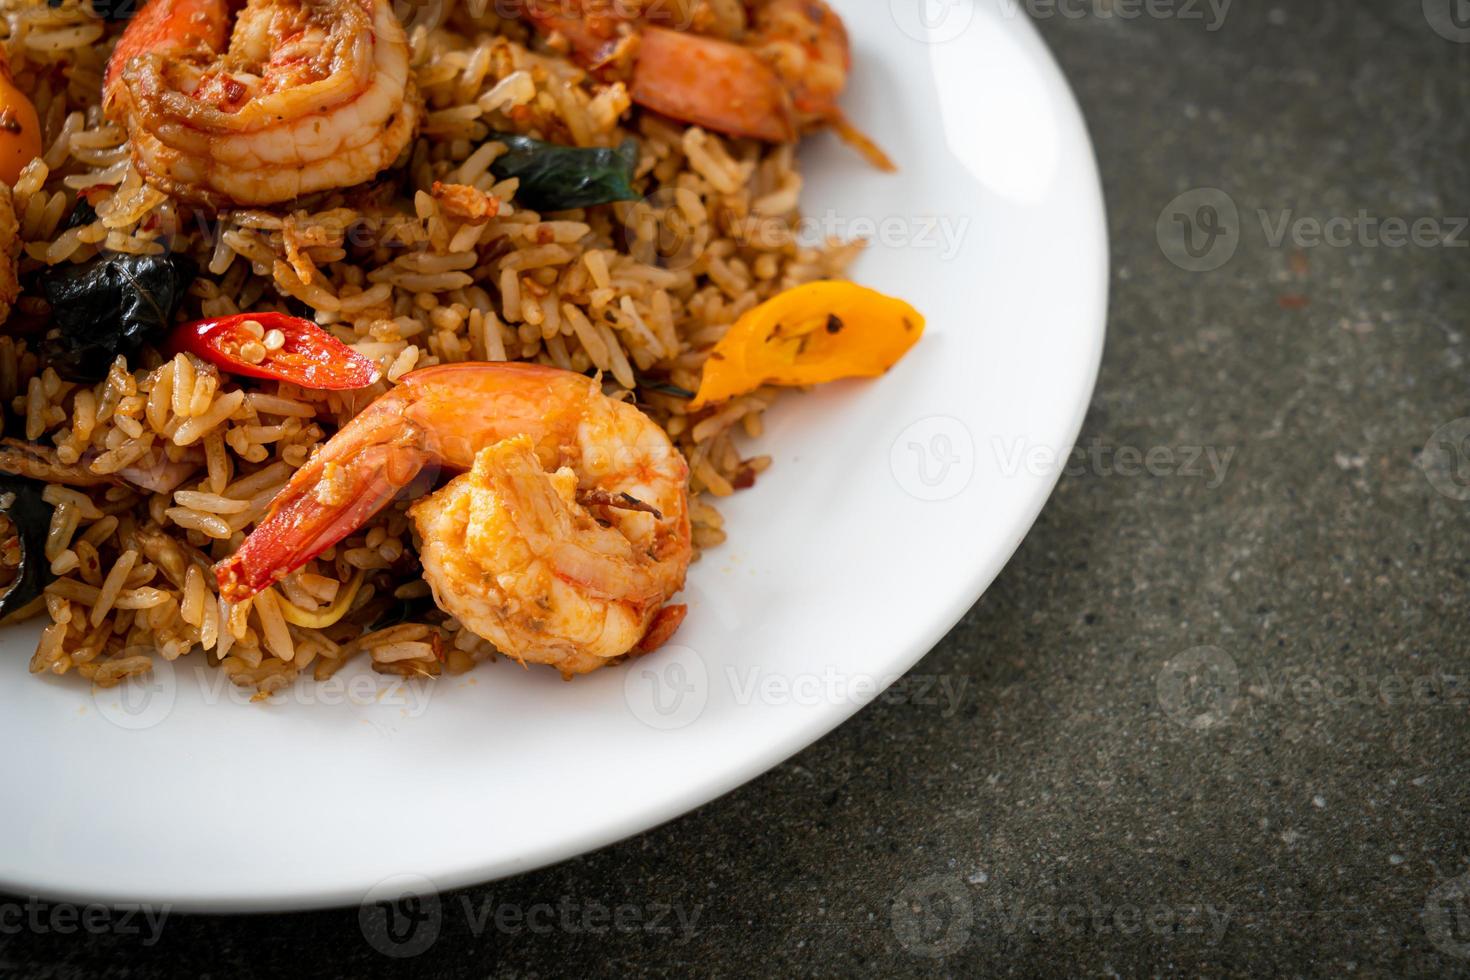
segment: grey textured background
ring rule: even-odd
[[[1467,614],[1470,431],[1435,429],[1470,412],[1466,375],[1468,231],[1451,244],[1387,247],[1374,227],[1334,244],[1269,240],[1278,217],[1433,219],[1445,235],[1470,211],[1470,48],[1432,30],[1454,1],[1234,3],[1220,28],[1180,16],[1103,17],[1133,6],[1073,1],[1038,23],[1076,89],[1095,137],[1109,204],[1114,263],[1109,345],[1078,460],[1007,570],[904,687],[773,772],[672,825],[559,867],[442,897],[437,942],[411,960],[384,957],[381,916],[362,930],[356,910],[269,917],[170,917],[156,945],[132,934],[67,935],[1,926],[0,971],[41,976],[273,973],[527,977],[624,973],[926,974],[931,973],[1470,975],[1470,877],[1470,630]],[[1239,246],[1222,269],[1189,273],[1166,259],[1155,230],[1212,223],[1192,188],[1223,189],[1240,214],[1215,247]],[[1159,450],[1152,475],[1122,475],[1135,451]],[[1184,467],[1192,446],[1213,450],[1224,471]],[[494,834],[425,810],[425,827]]]

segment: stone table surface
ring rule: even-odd
[[[1469,412],[1470,31],[1462,0],[1315,2],[1064,0],[1026,4],[1076,90],[1095,139],[1109,206],[1113,267],[1108,347],[1078,453],[1026,542],[990,590],[899,688],[787,763],[697,812],[617,846],[529,875],[442,896],[437,941],[413,958],[387,958],[365,936],[357,909],[268,917],[170,916],[160,933],[63,934],[0,920],[0,973],[51,977],[280,974],[538,977],[622,974],[1470,975],[1470,429]],[[1177,248],[1191,229],[1195,258]]]

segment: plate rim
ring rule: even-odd
[[[477,861],[432,874],[413,873],[443,893],[529,872],[602,849],[657,828],[730,793],[817,742],[883,694],[885,686],[860,699],[828,704],[810,712],[779,741],[691,783],[681,792],[652,807],[508,858]],[[1079,276],[1092,294],[1084,384],[1077,386],[1061,441],[1062,459],[1074,448],[1095,391],[1105,344],[1110,291],[1111,257],[1105,201],[1095,147],[1074,90],[1034,23],[1028,17],[1012,18],[1014,31],[1027,37],[1037,65],[1056,85],[1059,127],[1074,131],[1089,166],[1074,177],[1085,186],[1089,213],[1077,217],[1087,225],[1099,263]],[[366,889],[351,882],[229,897],[203,893],[159,895],[143,890],[126,892],[108,888],[84,890],[48,886],[44,881],[26,880],[0,868],[0,890],[58,902],[162,905],[171,913],[258,913],[360,907]],[[1011,540],[974,565],[969,581],[944,613],[914,632],[914,638],[893,655],[890,682],[907,673],[937,646],[989,588],[1031,530],[1054,491],[1061,474],[1059,466],[1046,479],[1037,481],[1024,509],[1030,516],[1012,529]]]

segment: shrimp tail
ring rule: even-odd
[[[744,136],[782,144],[796,140],[798,122],[790,95],[778,74],[751,49],[722,40],[648,26],[642,33],[639,56],[630,87],[630,96],[641,105],[668,116],[736,136]]]
[[[270,512],[234,554],[214,566],[220,595],[233,603],[248,599],[300,567],[359,528],[409,486],[437,455],[426,448],[420,428],[395,413],[398,405],[372,407],[343,428],[336,440],[299,470],[274,501]]]
[[[154,53],[167,58],[179,58],[196,51],[212,53],[224,49],[228,36],[230,10],[225,0],[149,0],[133,17],[116,45],[107,65],[104,78],[104,97],[110,100],[118,90],[117,83],[127,65],[136,58]]]
[[[635,649],[638,653],[647,653],[656,650],[665,644],[674,634],[685,619],[688,609],[686,604],[670,604],[664,606],[657,612],[644,636]]]
[[[568,4],[563,0],[526,0],[521,13],[544,35],[561,35],[587,62],[598,62],[615,47],[619,34],[620,17],[610,5],[593,3],[585,6],[579,3]]]

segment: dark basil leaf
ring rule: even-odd
[[[507,144],[510,151],[491,164],[491,170],[498,179],[520,178],[520,184],[514,199],[519,205],[540,212],[560,211],[640,198],[631,185],[638,158],[637,143],[630,138],[617,148],[580,148],[557,145],[518,135],[494,134],[491,139]]]
[[[14,613],[37,599],[53,578],[44,551],[53,508],[42,499],[44,485],[38,482],[0,473],[0,513],[7,515],[14,526],[20,542],[20,563],[17,577],[0,596],[0,618]]]
[[[106,252],[83,264],[52,267],[42,278],[42,288],[52,308],[52,328],[42,349],[48,364],[68,380],[94,382],[103,378],[119,353],[131,357],[144,345],[159,342],[171,326],[187,289],[197,275],[197,265],[184,255],[129,255]]]
[[[79,197],[71,212],[58,231],[65,231],[75,228],[89,225],[96,221],[97,215],[95,209],[85,197]]]
[[[289,315],[316,322],[317,312],[314,308],[294,297],[285,297],[284,304]]]
[[[124,21],[132,18],[144,0],[91,0],[90,4],[93,11],[98,17],[108,21]],[[53,3],[52,6],[59,6],[59,3]]]
[[[694,392],[666,381],[661,381],[645,374],[635,372],[634,377],[636,386],[641,389],[660,393],[673,397],[684,399],[692,399],[696,396]],[[601,369],[594,366],[585,370],[583,374],[590,378],[595,378],[601,375]],[[2,463],[4,457],[0,457]]]
[[[368,629],[370,631],[377,631],[406,622],[415,621],[423,621],[425,617],[435,612],[437,608],[432,600],[427,597],[416,599],[397,599],[389,596],[390,602],[374,619]]]
[[[692,399],[696,396],[694,392],[666,381],[662,382],[640,374],[635,374],[635,381],[640,388],[664,394],[673,397],[684,399]]]

